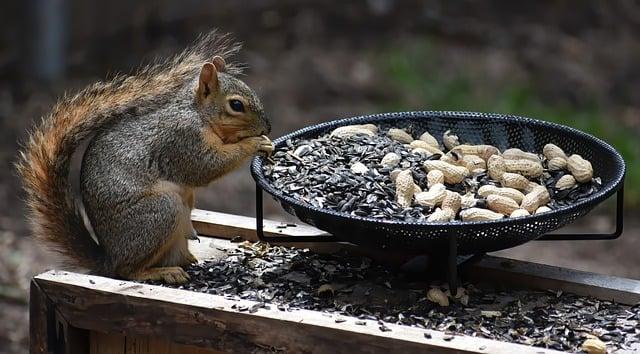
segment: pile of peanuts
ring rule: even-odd
[[[459,219],[463,221],[479,221],[496,220],[506,217],[520,217],[547,212],[551,210],[546,204],[550,202],[550,194],[546,187],[539,183],[546,170],[554,171],[563,170],[568,172],[557,181],[554,187],[558,190],[573,188],[577,183],[587,183],[593,179],[593,169],[591,163],[577,154],[568,156],[559,146],[551,143],[545,145],[541,155],[512,148],[501,151],[496,147],[484,144],[478,145],[462,144],[457,136],[448,131],[442,135],[442,145],[428,132],[423,133],[418,139],[414,139],[406,130],[391,128],[386,133],[388,137],[405,145],[413,151],[426,157],[421,167],[427,172],[427,190],[423,190],[415,183],[410,169],[395,169],[391,171],[390,178],[395,184],[397,203],[406,208],[417,204],[432,209],[427,222],[445,222]],[[487,173],[491,183],[481,185],[463,195],[446,187],[462,183],[470,177]],[[365,134],[370,136],[377,133],[378,128],[371,124],[340,127],[334,130],[331,135],[344,136],[356,134]],[[397,165],[400,158],[397,154],[391,153],[381,158],[381,165],[392,168]]]

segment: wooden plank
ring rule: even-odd
[[[256,219],[251,217],[242,216],[198,209],[193,209],[191,216],[194,226],[199,234],[224,238],[231,238],[238,236],[251,241],[257,241],[256,230]],[[302,224],[290,224],[264,219],[264,230],[265,236],[315,236],[328,235],[327,233],[311,226]]]
[[[117,333],[132,336],[171,337],[175,342],[223,351],[246,352],[268,349],[281,350],[287,352],[316,352],[339,353],[361,352],[378,353],[398,352],[411,353],[553,353],[554,351],[485,339],[457,335],[454,340],[444,341],[442,332],[430,331],[433,339],[425,339],[424,330],[389,323],[390,332],[381,332],[375,321],[368,321],[366,326],[355,325],[355,318],[346,317],[347,322],[337,324],[331,316],[308,310],[280,311],[274,306],[251,314],[234,310],[230,306],[239,304],[254,305],[251,301],[238,302],[219,296],[67,272],[51,271],[34,277],[37,283],[72,325],[94,331]]]
[[[476,263],[471,265],[464,270],[463,275],[472,280],[481,280],[493,283],[506,284],[526,288],[559,290],[585,296],[590,296],[601,299],[615,301],[622,304],[632,305],[640,303],[640,281],[636,280],[587,272],[547,265],[499,257],[485,256]]]
[[[42,291],[35,280],[32,280],[30,284],[29,318],[30,341],[29,345],[31,354],[41,354],[50,353],[47,349],[47,336],[48,332],[47,321],[47,317],[46,296]]]
[[[237,236],[250,241],[258,241],[256,233],[256,218],[197,209],[193,209],[191,217],[194,227],[199,235],[225,239],[231,239]],[[396,252],[359,246],[344,242],[296,242],[290,243],[274,242],[271,244],[302,248],[307,248],[317,253],[334,253],[345,250],[355,254],[398,265],[402,264],[413,256],[406,251]],[[264,226],[265,236],[289,236],[298,237],[327,235],[325,232],[308,225],[297,223],[284,224],[280,222],[264,219]]]
[[[126,346],[125,337],[123,336],[112,333],[107,333],[96,331],[90,331],[90,354],[126,354]]]
[[[159,338],[126,336],[110,333],[105,333],[93,331],[90,332],[91,344],[89,354],[224,354],[221,352],[192,346],[176,344],[169,341],[166,336]],[[80,351],[67,351],[67,353],[86,353],[87,349]]]

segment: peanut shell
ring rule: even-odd
[[[521,203],[522,199],[524,198],[524,194],[516,189],[512,188],[504,187],[499,187],[491,185],[484,185],[479,188],[477,192],[479,195],[486,198],[489,195],[494,194],[504,196],[514,200],[517,204]]]
[[[566,168],[567,164],[567,160],[561,157],[555,157],[547,161],[547,163],[548,169],[553,171],[562,170]]]
[[[507,197],[495,194],[487,195],[486,202],[487,200],[487,207],[491,210],[504,215],[511,215],[515,210],[519,209],[518,203],[512,199]]]
[[[428,191],[419,193],[415,195],[415,199],[417,204],[433,208],[434,207],[441,204],[447,194],[446,187],[442,184],[434,184]]]
[[[430,189],[433,185],[438,184],[444,184],[444,174],[439,170],[434,170],[436,169],[429,171],[427,174],[427,185]]]
[[[429,133],[428,132],[424,132],[419,138],[419,140],[424,142],[437,149],[439,149],[439,144],[437,140]]]
[[[584,183],[591,181],[593,177],[593,169],[591,163],[587,160],[581,157],[580,155],[575,154],[570,156],[567,160],[567,168],[570,173],[574,176],[577,182]]]
[[[532,215],[526,210],[524,209],[515,209],[510,215],[510,217],[514,218],[515,217],[520,217]]]
[[[555,187],[559,190],[564,190],[573,188],[576,184],[576,180],[574,176],[569,174],[563,176],[556,182]]]
[[[533,214],[536,210],[539,207],[546,204],[550,201],[550,196],[546,187],[537,185],[539,186],[534,187],[530,192],[526,194],[521,204],[521,208],[526,209],[529,213]]]
[[[502,176],[500,180],[501,186],[521,190],[525,190],[530,186],[530,181],[525,177],[519,174],[515,173],[506,172]]]
[[[481,221],[498,220],[504,217],[504,215],[490,210],[473,207],[471,208],[460,211],[460,216],[463,221]]]
[[[410,207],[414,196],[414,183],[412,174],[411,170],[403,170],[397,175],[395,183],[396,189],[396,200],[399,205],[405,208]]]
[[[453,135],[450,130],[447,130],[443,135],[443,145],[444,145],[446,149],[450,150],[454,147],[460,145],[459,139],[457,135]]]
[[[456,184],[462,182],[469,174],[469,170],[464,167],[454,165],[443,161],[437,160],[429,160],[423,162],[423,166],[428,172],[432,170],[439,170],[443,173],[445,182],[451,184]]]
[[[569,159],[565,153],[561,148],[554,144],[549,143],[551,144],[546,144],[543,148],[543,155],[549,160],[558,157],[565,159]]]
[[[401,129],[396,128],[392,128],[387,132],[387,136],[388,136],[392,139],[397,141],[401,143],[408,144],[414,141],[413,137],[405,131]]]

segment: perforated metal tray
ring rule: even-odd
[[[514,147],[527,151],[540,151],[547,142],[557,144],[569,153],[579,154],[593,163],[594,175],[602,178],[602,188],[591,196],[572,205],[541,214],[520,218],[506,218],[495,221],[474,222],[422,223],[375,219],[370,217],[362,217],[315,207],[286,195],[273,187],[263,173],[264,158],[258,157],[252,161],[251,170],[258,187],[273,196],[287,212],[298,217],[302,221],[332,234],[336,239],[374,247],[409,250],[421,252],[438,252],[450,247],[451,238],[456,239],[457,254],[474,254],[513,247],[537,238],[572,222],[621,189],[625,173],[625,162],[613,147],[601,140],[578,130],[557,124],[517,116],[467,112],[450,112],[427,111],[379,114],[338,120],[312,126],[296,131],[274,140],[276,149],[283,148],[287,139],[313,138],[327,133],[339,126],[370,123],[378,125],[384,130],[391,127],[404,128],[410,127],[418,134],[427,131],[439,138],[447,129],[459,136],[460,140],[474,144],[491,144],[502,150]],[[613,238],[618,236],[622,230],[621,210],[622,196],[620,192],[618,203],[618,225],[615,233],[591,238]],[[563,235],[556,239],[590,238],[576,235]],[[258,213],[261,219],[261,204]]]

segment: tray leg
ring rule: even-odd
[[[449,287],[451,294],[455,297],[457,293],[458,283],[457,266],[458,268],[457,236],[458,235],[454,234],[449,236],[447,273],[447,279]]]

